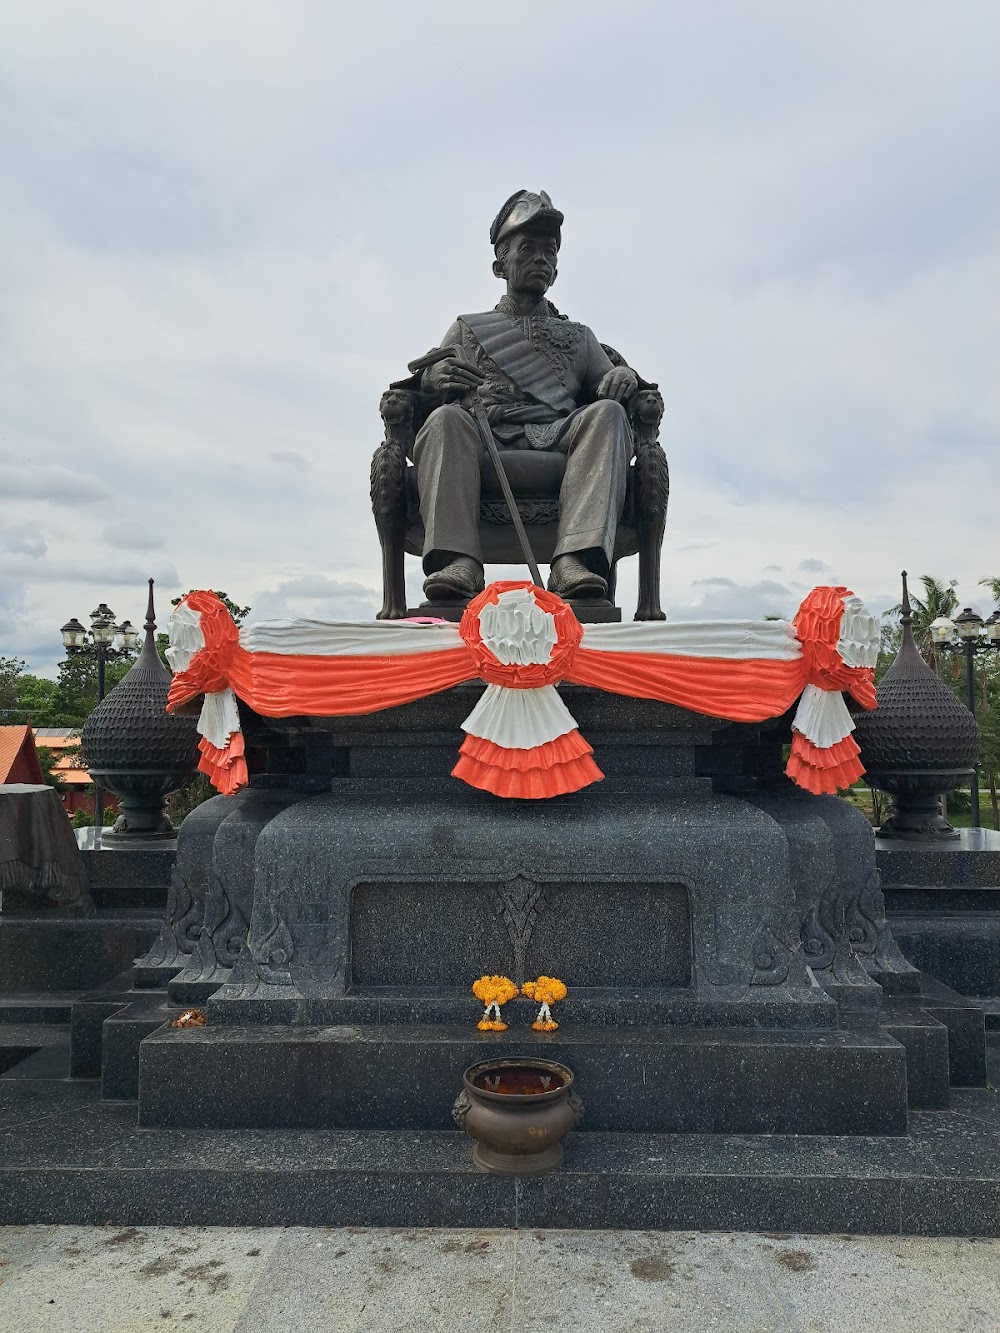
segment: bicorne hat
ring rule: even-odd
[[[553,207],[550,197],[543,191],[536,194],[526,190],[518,190],[505,202],[490,228],[490,242],[495,247],[500,241],[514,233],[530,229],[548,231],[555,235],[558,244],[561,239],[561,226],[564,220],[564,214]]]

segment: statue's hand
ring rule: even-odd
[[[633,371],[627,367],[613,367],[601,380],[597,389],[597,397],[603,399],[610,399],[620,403],[638,388],[638,380]]]
[[[437,362],[426,371],[424,381],[425,387],[429,392],[443,396],[457,395],[462,396],[475,391],[483,382],[485,377],[474,364],[453,356]]]

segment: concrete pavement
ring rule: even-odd
[[[453,1330],[597,1333],[689,1332],[780,1333],[996,1333],[1000,1328],[1000,1241],[734,1233],[260,1228],[151,1228],[37,1226],[0,1228],[0,1333],[138,1333],[172,1329],[201,1333],[447,1333]]]

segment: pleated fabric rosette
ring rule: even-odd
[[[880,642],[879,624],[854,594],[841,587],[815,588],[803,602],[793,624],[802,647],[807,679],[793,722],[793,740],[786,772],[797,784],[817,795],[847,788],[865,774],[858,744],[851,734],[856,728],[843,694],[847,691],[866,711],[876,708],[874,673]]]
[[[479,678],[487,682],[486,690],[462,727],[466,734],[453,775],[478,788],[503,797],[542,799],[577,791],[603,777],[592,757],[593,749],[584,739],[554,686],[566,675],[584,632],[571,608],[558,596],[529,584],[508,585],[493,584],[467,606],[459,630],[470,652]]]
[[[237,700],[270,717],[358,715],[393,708],[479,677],[487,687],[466,722],[455,777],[497,796],[539,800],[579,790],[602,777],[589,745],[557,692],[561,680],[631,697],[651,699],[732,721],[757,722],[782,715],[799,699],[787,774],[814,794],[842,789],[864,774],[845,692],[863,708],[875,707],[874,671],[879,639],[878,624],[855,595],[843,587],[817,588],[806,598],[793,621],[649,622],[582,626],[563,599],[526,581],[494,582],[468,605],[460,625],[437,622],[377,621],[362,623],[278,620],[237,628],[214,592],[190,592],[171,617],[169,710],[201,696],[201,767],[221,792],[233,792],[248,781]]]
[[[240,727],[237,698],[229,683],[229,671],[239,632],[224,604],[212,592],[196,591],[188,594],[172,612],[169,623],[170,644],[165,655],[174,675],[167,703],[168,712],[202,692],[204,697],[198,723],[200,760],[198,767],[221,794],[230,795],[248,784],[244,739]],[[176,687],[189,676],[195,658],[198,664],[194,675],[201,685],[192,695]]]

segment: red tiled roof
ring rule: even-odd
[[[24,782],[40,784],[44,781],[30,727],[26,725],[19,726],[0,726],[0,784],[10,782]]]
[[[64,755],[57,759],[53,765],[53,772],[64,783],[70,786],[83,786],[90,785],[92,780],[79,753],[78,754]]]

